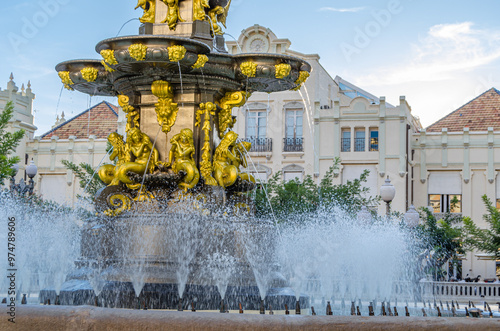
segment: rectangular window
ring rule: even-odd
[[[266,138],[267,130],[267,111],[248,111],[247,116],[246,138]]]
[[[365,151],[365,131],[363,130],[356,130],[355,133],[355,139],[354,144],[355,142],[354,151],[359,152]]]
[[[291,139],[302,138],[303,134],[303,110],[286,110],[286,138]]]
[[[346,129],[342,131],[341,146],[341,151],[344,152],[350,152],[351,150],[351,134],[350,129]]]
[[[303,177],[303,173],[301,172],[290,171],[286,171],[282,174],[284,174],[284,181],[287,182],[291,180],[297,180],[302,181]]]
[[[448,212],[455,213],[462,213],[462,206],[461,195],[441,194],[429,194],[429,204],[433,209],[433,213],[444,213]]]
[[[372,151],[377,151],[379,150],[378,141],[379,134],[378,129],[370,129],[370,141],[369,150]]]

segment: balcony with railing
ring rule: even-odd
[[[379,138],[371,138],[370,141],[369,151],[377,151],[379,150],[378,139]]]
[[[303,138],[284,138],[284,147],[283,151],[286,152],[303,152]]]
[[[272,138],[267,138],[249,137],[251,138],[246,138],[242,141],[246,141],[251,143],[252,144],[251,148],[249,152],[272,152]]]

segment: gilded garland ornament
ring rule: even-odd
[[[282,63],[275,66],[276,73],[275,77],[278,79],[282,79],[290,75],[291,69],[291,65]]]
[[[194,69],[198,69],[203,68],[208,61],[209,60],[207,55],[200,54],[199,56],[198,54],[198,59],[196,63],[191,67]]]
[[[153,94],[158,98],[158,103],[155,104],[155,110],[157,114],[157,119],[162,128],[162,131],[166,134],[170,131],[172,127],[175,123],[179,109],[178,104],[173,102],[174,95],[172,87],[169,82],[163,81],[154,81],[151,88]]]
[[[210,131],[212,131],[211,120],[212,116],[215,116],[215,112],[217,107],[214,103],[209,102],[200,104],[199,109],[196,113],[196,121],[195,126],[198,127],[201,125],[201,115],[204,115],[204,120],[202,130],[204,133],[204,143],[202,149],[202,160],[200,163],[200,170],[206,185],[215,186],[217,185],[217,181],[212,177],[213,168],[211,160]]]
[[[119,95],[118,98],[118,103],[119,105],[126,114],[127,117],[126,132],[129,133],[131,129],[135,128],[139,128],[139,120],[140,116],[138,111],[133,108],[129,103],[129,97],[125,95]]]
[[[71,91],[75,90],[69,85],[73,85],[75,83],[71,80],[69,71],[59,71],[58,74],[65,88]]]
[[[178,45],[174,46],[168,47],[169,60],[172,62],[178,62],[182,60],[185,56],[187,51],[185,47],[183,46]]]
[[[301,90],[300,89],[303,83],[310,77],[310,73],[306,71],[300,71],[299,76],[299,77],[295,82],[296,85],[299,85],[297,86],[298,87],[291,89],[295,91]]]
[[[240,67],[242,74],[246,76],[251,78],[256,76],[257,64],[253,62],[249,61],[241,64]]]
[[[138,0],[138,3],[135,9],[142,8],[144,12],[143,16],[139,19],[141,23],[155,23],[155,22],[156,0]]]
[[[206,19],[206,14],[205,10],[206,8],[210,8],[209,1],[210,0],[193,0],[193,21],[197,21],[197,20],[201,21],[205,21]]]
[[[96,81],[98,73],[98,69],[91,67],[86,67],[80,71],[82,75],[83,78],[88,82],[92,82]]]
[[[168,8],[167,13],[167,17],[160,23],[167,23],[169,27],[169,29],[175,31],[177,26],[178,22],[184,22],[186,21],[182,19],[180,15],[179,4],[179,0],[162,0],[167,6]]]
[[[194,156],[195,150],[192,130],[186,128],[181,130],[181,132],[173,137],[170,141],[172,146],[170,150],[167,166],[171,166],[173,171],[177,174],[182,171],[186,174],[179,185],[185,191],[194,187],[199,181],[200,175],[195,163]]]
[[[220,100],[217,104],[219,105],[221,109],[218,114],[219,120],[218,127],[219,137],[222,139],[226,130],[233,127],[236,121],[236,118],[232,116],[232,109],[235,107],[239,107],[243,106],[251,95],[252,94],[244,91],[238,91],[236,92],[230,92],[226,93],[225,97]]]
[[[143,45],[144,44],[136,43],[138,44],[134,44],[130,45],[128,49],[131,57],[137,61],[144,61],[146,57],[147,53],[147,46]]]
[[[110,65],[117,65],[118,63],[118,62],[115,57],[114,52],[114,50],[110,50],[109,49],[105,50],[101,50],[100,55],[103,57],[104,61]]]

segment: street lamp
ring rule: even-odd
[[[414,227],[418,226],[420,220],[420,216],[413,205],[411,205],[408,210],[405,214],[404,217],[406,225],[411,228],[416,228]]]
[[[388,175],[386,181],[385,179],[385,184],[382,185],[380,189],[380,195],[383,201],[385,201],[387,205],[386,210],[386,214],[389,215],[390,213],[390,204],[394,198],[396,192],[395,188],[391,183],[391,182]]]
[[[25,168],[26,174],[30,179],[27,185],[22,177],[17,185],[15,182],[15,177],[19,170],[19,166],[20,165],[16,164],[12,166],[13,174],[10,180],[10,189],[12,192],[16,192],[21,195],[28,193],[31,195],[33,194],[34,186],[34,182],[33,178],[37,175],[37,168],[32,159],[30,165]]]

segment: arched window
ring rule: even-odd
[[[283,178],[285,182],[295,179],[302,181],[305,173],[304,168],[298,165],[294,164],[287,166],[283,168]]]

